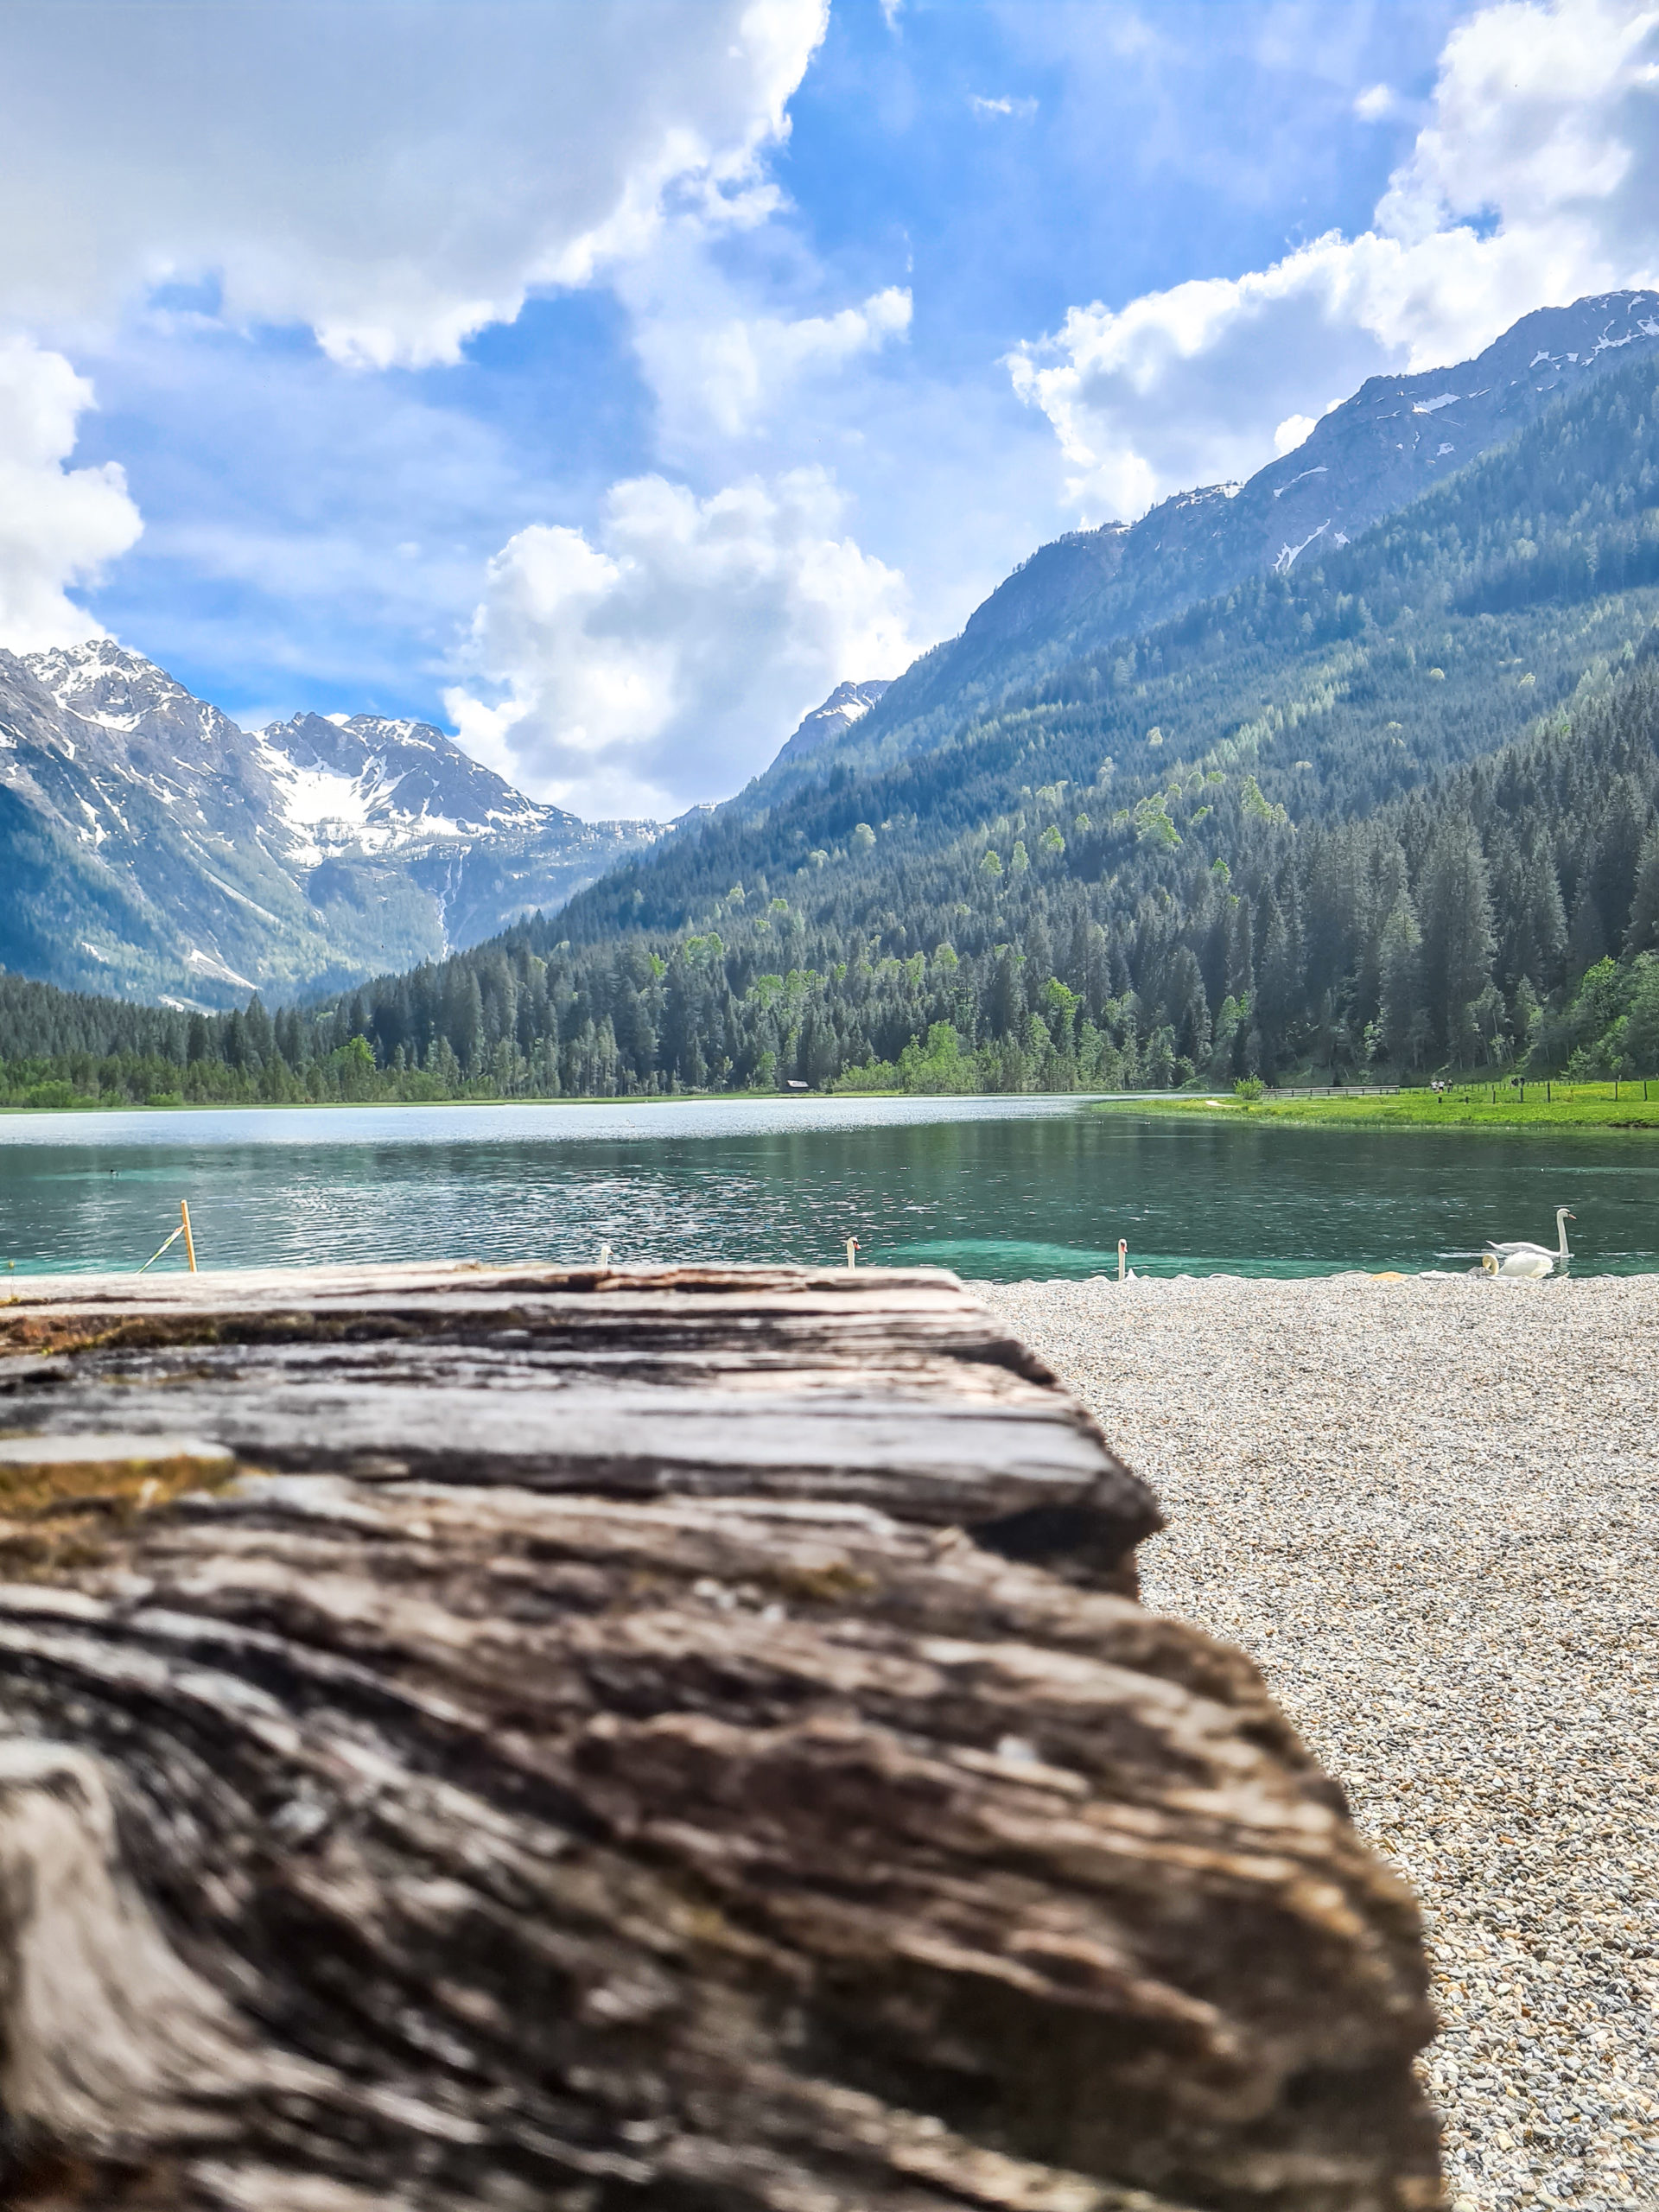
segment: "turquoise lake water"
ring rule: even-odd
[[[1120,1235],[1139,1274],[1319,1274],[1349,1268],[1468,1268],[1486,1236],[1554,1243],[1554,1207],[1573,1206],[1575,1274],[1659,1269],[1659,1137],[1496,1135],[1194,1124],[1102,1113],[1073,1098],[809,1099],[0,1116],[0,1273],[136,1268],[162,1242],[187,1198],[204,1266],[449,1257],[592,1264],[605,1241],[620,1264],[715,1262],[840,1263],[849,1235],[871,1264],[938,1264],[995,1280],[1114,1273]],[[178,1245],[157,1266],[183,1265]]]

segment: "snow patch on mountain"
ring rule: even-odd
[[[1287,542],[1282,546],[1273,564],[1274,571],[1281,574],[1287,573],[1301,553],[1331,526],[1328,518],[1300,543],[1293,546]]]
[[[69,935],[59,939],[43,979],[190,1005],[232,1003],[256,987],[275,1000],[426,959],[494,935],[524,913],[556,908],[615,860],[665,834],[656,823],[592,824],[525,797],[432,726],[402,717],[305,714],[250,734],[143,656],[105,639],[26,657],[0,652],[0,789],[40,829],[62,885],[50,895],[70,907],[118,918],[97,957]]]
[[[1313,477],[1328,474],[1327,465],[1322,463],[1301,472],[1287,484],[1274,489],[1273,497],[1276,499],[1282,497],[1295,486]]]
[[[861,682],[842,681],[822,704],[807,715],[780,751],[778,758],[792,760],[838,736],[868,713],[889,687],[886,680],[868,680]]]
[[[239,974],[218,957],[194,946],[187,956],[187,964],[206,978],[252,992],[258,988],[251,979]]]

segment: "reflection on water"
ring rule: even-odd
[[[237,1265],[443,1256],[590,1263],[606,1242],[620,1262],[839,1261],[850,1235],[868,1263],[932,1263],[997,1279],[1114,1273],[1120,1236],[1138,1273],[1290,1275],[1358,1268],[1470,1267],[1485,1236],[1553,1241],[1555,1205],[1573,1207],[1576,1273],[1659,1268],[1659,1138],[1341,1130],[1180,1122],[1101,1113],[1074,1099],[799,1100],[0,1116],[0,1258],[22,1272],[134,1268],[156,1247],[188,1197],[203,1264]]]

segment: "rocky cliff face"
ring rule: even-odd
[[[197,1005],[221,1006],[256,988],[276,998],[327,988],[485,938],[524,912],[556,906],[619,856],[661,834],[652,823],[590,823],[525,798],[429,725],[361,715],[337,720],[304,714],[251,736],[151,663],[106,640],[23,658],[0,652],[0,854],[10,892],[0,923],[0,963],[56,983]]]

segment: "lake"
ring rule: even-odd
[[[1194,1123],[1100,1113],[1077,1098],[812,1099],[0,1116],[0,1273],[135,1268],[156,1249],[188,1198],[203,1266],[452,1257],[590,1265],[607,1242],[618,1263],[841,1262],[850,1235],[869,1264],[938,1264],[997,1280],[1114,1273],[1120,1235],[1139,1274],[1317,1274],[1338,1270],[1471,1267],[1485,1236],[1554,1243],[1554,1206],[1574,1208],[1575,1273],[1659,1269],[1659,1138],[1418,1133]],[[184,1264],[178,1244],[157,1265]]]

